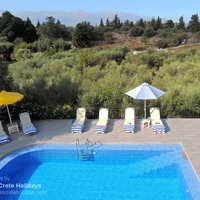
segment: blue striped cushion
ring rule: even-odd
[[[37,133],[37,131],[35,127],[27,127],[23,128],[23,131],[25,135],[29,135]]]

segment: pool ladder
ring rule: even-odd
[[[93,160],[94,160],[93,151],[90,147],[89,149],[89,147],[92,143],[87,139],[84,146],[82,148],[80,145],[79,139],[76,139],[76,144],[77,156],[78,160],[86,161]]]

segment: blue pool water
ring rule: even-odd
[[[95,145],[91,147],[93,153],[89,161],[82,161],[77,159],[77,157],[75,145],[40,145],[16,152],[7,157],[0,162],[0,199],[11,200],[47,200],[119,200],[200,200],[200,184],[193,171],[189,162],[183,158],[181,145]]]

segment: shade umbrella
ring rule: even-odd
[[[3,90],[3,91],[0,92],[0,106],[6,106],[7,108],[8,115],[9,117],[10,123],[12,123],[12,118],[11,120],[10,112],[8,106],[9,105],[13,104],[23,99],[24,95],[21,94],[16,92],[8,92]]]
[[[156,88],[149,84],[145,82],[144,83],[133,89],[125,93],[127,95],[135,99],[142,100],[144,100],[144,116],[146,120],[146,100],[158,99],[161,96],[165,94],[165,92],[161,90]]]

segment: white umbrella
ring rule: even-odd
[[[145,82],[146,83],[144,83],[137,87],[125,93],[127,95],[135,99],[142,100],[144,100],[144,116],[146,120],[146,100],[157,99],[161,96],[165,94],[165,92],[161,90],[156,88]]]

